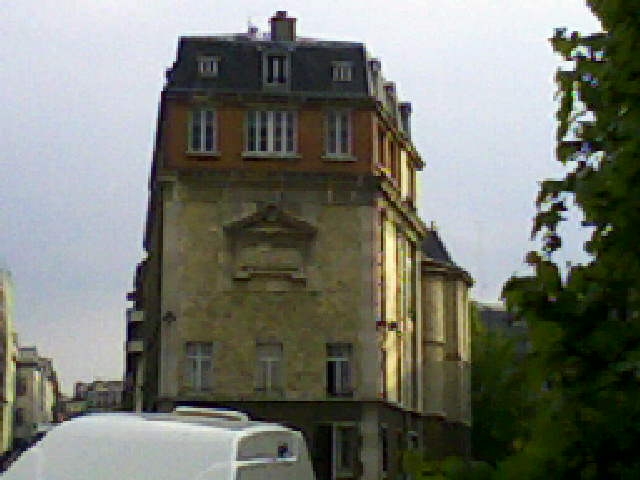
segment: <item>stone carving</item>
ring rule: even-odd
[[[249,216],[227,225],[225,229],[233,259],[233,278],[237,280],[250,280],[258,277],[277,278],[305,282],[305,264],[308,257],[312,239],[316,233],[316,228],[310,224],[287,213],[275,205],[270,205]]]

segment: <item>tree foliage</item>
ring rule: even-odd
[[[529,421],[535,410],[535,405],[538,395],[534,386],[540,383],[534,374],[535,370],[523,352],[518,351],[518,346],[523,345],[526,339],[518,336],[510,336],[500,329],[492,330],[483,325],[476,313],[472,318],[472,409],[473,413],[472,436],[473,458],[494,465],[505,457],[518,451],[529,435]]]
[[[532,423],[532,438],[519,453],[506,460],[499,469],[503,478],[640,478],[640,456],[636,453],[640,439],[640,245],[637,232],[640,221],[640,56],[637,52],[640,41],[640,0],[593,0],[586,3],[602,24],[602,33],[584,35],[558,28],[552,41],[553,47],[572,67],[558,71],[556,78],[560,103],[558,112],[557,159],[568,169],[564,178],[543,181],[537,200],[538,212],[532,232],[543,239],[542,253],[530,253],[526,259],[536,270],[532,277],[511,279],[505,286],[505,294],[511,307],[526,319],[534,334],[534,347],[553,386],[544,408]],[[587,264],[571,267],[565,277],[554,261],[554,253],[563,245],[558,229],[571,202],[582,211],[585,225],[594,229],[585,247],[591,258]]]

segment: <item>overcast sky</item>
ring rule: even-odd
[[[133,271],[143,252],[141,247],[149,173],[158,102],[166,68],[172,65],[179,35],[244,32],[249,19],[264,31],[275,10],[287,10],[298,19],[298,34],[326,39],[362,41],[381,60],[385,77],[396,82],[401,99],[413,102],[413,139],[427,164],[420,179],[419,211],[427,222],[435,222],[454,259],[476,278],[475,299],[496,301],[502,284],[511,273],[524,271],[522,260],[527,248],[538,180],[560,172],[553,159],[555,115],[553,76],[558,62],[547,41],[557,25],[585,31],[596,31],[598,24],[580,0],[441,0],[295,1],[111,0],[21,0],[4,6],[0,29],[0,263],[12,270],[16,291],[16,325],[21,345],[37,345],[42,355],[51,356],[68,393],[76,380],[122,377],[125,295],[131,288]],[[579,258],[580,235],[573,231],[569,257]]]

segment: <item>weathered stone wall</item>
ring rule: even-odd
[[[326,385],[318,380],[326,377],[326,342],[353,343],[355,398],[375,397],[375,378],[367,378],[370,362],[364,358],[374,354],[375,322],[372,310],[372,207],[353,179],[352,192],[336,201],[327,180],[323,189],[274,188],[273,182],[264,182],[261,188],[241,182],[203,182],[193,176],[176,181],[172,197],[164,204],[163,311],[171,310],[178,320],[170,324],[163,324],[164,349],[161,383],[164,396],[186,398],[244,399],[261,398],[255,391],[256,342],[278,341],[283,343],[284,400],[326,399]],[[189,390],[186,380],[185,343],[190,341],[212,342],[214,346],[213,387],[211,392],[196,393]],[[230,234],[229,226],[256,216],[255,221],[269,205],[274,206],[277,218],[272,222],[272,240],[259,240],[252,254],[238,253],[237,246],[245,237],[251,239],[264,226],[248,224],[236,234]],[[239,277],[239,264],[256,260],[251,256],[262,255],[265,271],[247,273],[248,278]],[[288,265],[298,257],[301,267],[290,275],[277,273],[278,262]],[[297,231],[295,221],[314,233]],[[269,262],[277,264],[270,271]]]

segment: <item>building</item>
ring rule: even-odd
[[[14,439],[17,447],[23,447],[30,444],[36,438],[42,426],[57,421],[57,406],[59,394],[57,376],[50,359],[42,357],[39,355],[36,347],[20,347],[18,350],[16,380],[16,399],[14,423]]]
[[[120,380],[96,380],[91,383],[76,382],[75,387],[74,403],[70,404],[76,410],[82,408],[83,402],[87,412],[101,412],[118,411],[122,409],[122,404],[123,382]],[[81,412],[77,411],[76,415]]]
[[[413,447],[440,454],[468,452],[468,365],[469,359],[468,290],[472,278],[452,262],[435,230],[427,227],[416,212],[416,174],[424,165],[411,140],[411,104],[399,101],[394,84],[383,77],[380,63],[359,43],[315,40],[296,36],[296,20],[279,11],[271,20],[271,34],[262,36],[252,27],[247,34],[182,38],[161,95],[155,148],[151,170],[145,240],[146,258],[137,266],[127,319],[125,403],[129,409],[166,411],[177,405],[226,406],[249,412],[252,417],[281,422],[301,429],[311,445],[318,479],[395,478],[400,472],[400,451]]]
[[[16,357],[17,341],[13,320],[13,285],[9,271],[0,268],[0,458],[12,450],[13,430],[13,414],[15,399]]]

